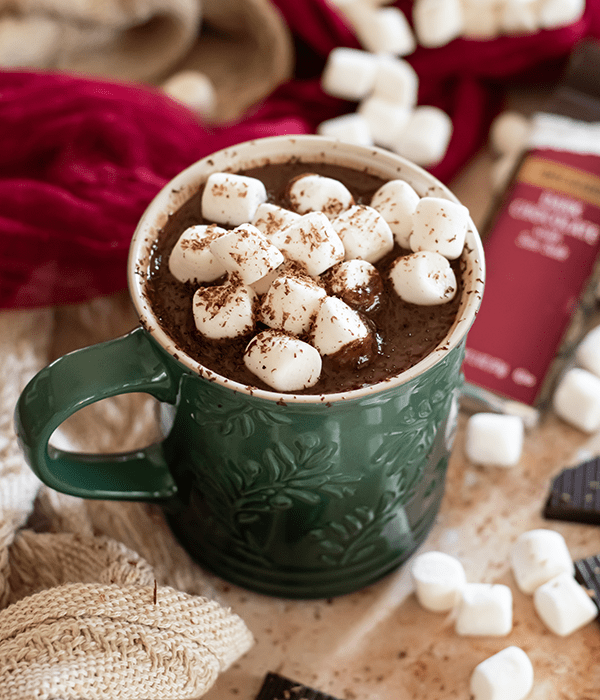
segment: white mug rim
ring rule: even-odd
[[[237,382],[203,366],[184,352],[161,326],[154,314],[144,291],[149,258],[153,243],[159,230],[166,224],[169,214],[178,209],[197,189],[210,173],[225,170],[234,171],[263,164],[277,159],[281,162],[306,151],[307,163],[321,160],[351,167],[364,166],[372,173],[391,179],[396,172],[396,177],[408,180],[420,195],[441,196],[458,203],[456,196],[442,183],[424,169],[388,150],[345,143],[328,137],[309,135],[283,135],[251,140],[220,150],[193,163],[168,182],[155,196],[142,215],[133,235],[129,251],[127,271],[130,295],[142,326],[174,359],[199,376],[234,391],[277,402],[309,404],[328,403],[363,398],[403,385],[431,369],[459,345],[472,325],[480,305],[484,287],[485,269],[483,245],[474,223],[467,234],[468,266],[461,302],[455,322],[437,347],[419,362],[399,374],[376,383],[352,390],[327,394],[303,394],[285,393],[262,389]]]

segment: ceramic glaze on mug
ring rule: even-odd
[[[369,172],[384,179],[405,179],[420,194],[457,200],[447,188],[422,169],[387,151],[350,145],[315,135],[255,140],[215,153],[183,171],[157,195],[142,217],[131,244],[128,275],[130,291],[141,325],[129,335],[65,355],[37,374],[23,392],[16,409],[17,432],[29,465],[48,486],[68,494],[95,499],[143,500],[161,503],[172,531],[198,562],[230,582],[267,594],[303,598],[328,597],[351,592],[372,583],[402,564],[424,540],[439,511],[456,424],[466,335],[478,310],[483,291],[484,265],[481,242],[474,226],[467,236],[462,296],[456,320],[445,338],[427,357],[397,377],[352,391],[329,395],[281,394],[236,383],[204,367],[182,352],[159,325],[144,291],[151,248],[169,213],[180,207],[213,172],[241,170],[300,157],[307,162],[327,162]],[[95,401],[122,393],[142,391],[156,397],[170,415],[171,427],[162,442],[125,455],[75,455],[47,446],[53,431],[72,413]]]

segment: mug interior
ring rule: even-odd
[[[447,334],[434,350],[414,366],[395,376],[378,383],[350,391],[331,394],[304,394],[282,393],[255,388],[229,379],[207,368],[184,353],[163,329],[156,318],[145,293],[148,266],[153,245],[159,232],[166,224],[170,215],[182,206],[198,189],[213,172],[228,171],[232,172],[277,163],[287,162],[292,158],[308,162],[325,162],[364,171],[385,179],[402,179],[408,182],[420,196],[436,196],[459,202],[454,194],[444,185],[422,168],[391,152],[375,147],[368,148],[345,143],[326,137],[307,135],[269,137],[246,142],[217,152],[193,164],[180,173],[157,194],[144,213],[135,231],[129,252],[128,271],[129,290],[141,323],[161,346],[187,368],[198,374],[233,390],[274,401],[313,403],[331,402],[359,398],[406,383],[435,365],[463,340],[473,322],[480,305],[484,287],[485,271],[483,247],[477,229],[473,224],[467,233],[465,248],[466,267],[463,280],[463,291],[455,321]]]

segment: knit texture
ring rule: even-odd
[[[86,501],[54,492],[42,485],[24,461],[14,433],[12,415],[18,395],[33,374],[61,353],[124,333],[135,321],[131,305],[124,294],[78,306],[0,314],[0,479],[0,695],[3,700],[124,700],[181,700],[201,697],[222,673],[253,645],[253,636],[241,618],[217,600],[206,576],[175,541],[158,508],[142,504]],[[158,434],[155,405],[147,396],[134,395],[105,401],[85,409],[64,424],[52,441],[65,447],[89,451],[122,451],[150,441]]]

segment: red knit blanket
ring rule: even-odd
[[[275,134],[313,133],[321,121],[353,110],[355,106],[325,95],[318,82],[328,53],[336,46],[360,47],[354,35],[326,0],[274,0],[294,35],[297,57],[296,75],[235,124],[217,128],[199,124],[195,116],[157,90],[142,86],[88,79],[63,73],[31,71],[0,71],[0,308],[28,307],[79,302],[126,287],[126,253],[137,221],[154,194],[175,174],[199,158],[228,145]],[[407,58],[419,74],[419,104],[437,104],[453,118],[454,132],[445,158],[430,171],[446,183],[469,159],[485,140],[490,121],[499,108],[502,89],[513,81],[555,80],[574,44],[583,37],[600,35],[600,0],[588,0],[584,18],[569,27],[529,35],[484,41],[458,39],[439,49],[419,48]],[[411,1],[400,0],[395,4],[410,17]]]

